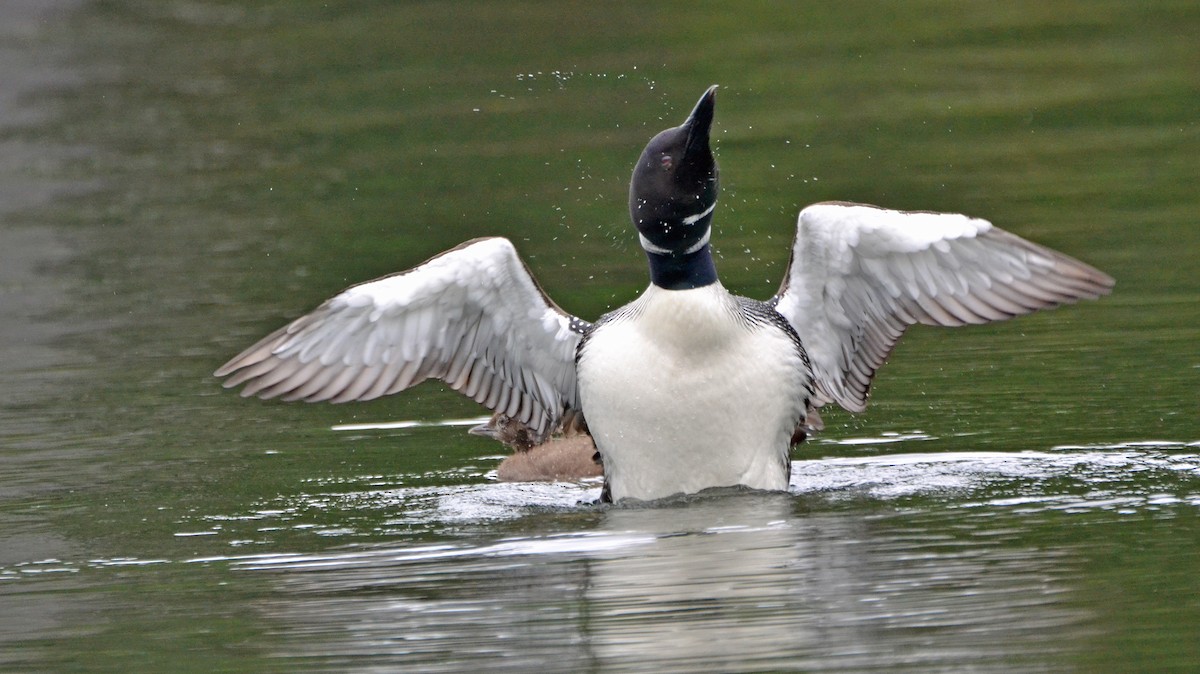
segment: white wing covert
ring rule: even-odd
[[[490,409],[528,424],[540,437],[548,436],[565,417],[579,412],[574,358],[576,347],[589,324],[560,310],[542,291],[507,239],[497,237],[471,240],[412,269],[348,288],[311,312],[259,341],[216,371],[216,377],[232,375],[224,384],[225,388],[246,384],[241,395],[290,400],[345,402],[368,400],[398,392],[429,378],[437,378]]]
[[[988,221],[959,214],[897,211],[857,204],[830,202],[811,205],[800,213],[790,263],[781,288],[772,302],[796,329],[810,358],[819,405],[832,401],[853,412],[865,409],[871,380],[909,324],[955,326],[1003,320],[1042,309],[1109,294],[1114,282],[1111,277],[1077,260],[992,226]]]

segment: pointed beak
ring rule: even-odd
[[[470,428],[468,431],[469,434],[490,438],[498,441],[498,432],[495,426],[489,422]]]
[[[709,136],[714,115],[715,105],[715,93],[718,85],[712,85],[699,100],[683,126],[688,131],[688,137],[685,149],[685,155],[691,155],[694,151],[704,148],[708,148],[709,142]]]

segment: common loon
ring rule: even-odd
[[[497,466],[496,475],[499,480],[523,482],[542,481],[578,481],[602,476],[600,458],[592,438],[584,427],[569,424],[561,428],[561,432],[547,439],[540,436],[526,424],[503,413],[497,413],[487,422],[469,429],[469,433],[497,440],[514,451]]]
[[[718,195],[718,169],[709,143],[717,88],[710,86],[682,125],[662,131],[649,142],[632,172],[629,211],[649,263],[651,284],[639,298],[591,323],[566,313],[545,295],[506,238],[472,239],[409,270],[351,287],[247,349],[216,371],[228,387],[246,384],[241,395],[292,400],[346,402],[396,393],[432,377],[528,428],[538,443],[562,426],[587,423],[603,462],[605,500],[653,499],[735,484],[768,491],[788,488],[790,445],[819,423],[818,408],[831,402],[855,412],[864,410],[873,377],[909,324],[953,326],[991,322],[1109,293],[1115,281],[1098,269],[995,227],[987,221],[958,214],[900,211],[844,202],[817,203],[801,210],[789,264],[777,295],[764,302],[732,295],[719,283],[708,240]]]

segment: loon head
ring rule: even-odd
[[[656,284],[669,289],[682,289],[699,287],[716,281],[708,245],[711,221],[718,194],[718,168],[710,146],[710,132],[714,111],[716,85],[706,91],[682,125],[663,131],[650,140],[633,171],[629,201],[631,219],[638,230],[640,242],[650,261],[652,279]]]

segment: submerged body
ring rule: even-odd
[[[603,458],[611,499],[655,499],[712,487],[741,485],[757,489],[782,490],[788,486],[790,439],[803,420],[811,392],[811,378],[798,337],[781,317],[764,304],[731,295],[718,282],[698,288],[672,291],[651,285],[638,300],[602,318],[580,345],[577,364],[581,402],[589,417],[589,427]]]

